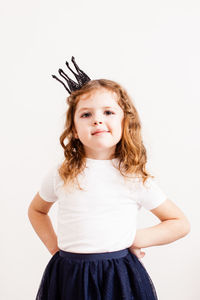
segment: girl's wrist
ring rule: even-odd
[[[135,238],[133,243],[132,246],[133,247],[138,248],[142,248],[141,245],[141,238],[143,229],[138,229],[136,232]]]
[[[49,252],[53,255],[60,250],[57,246],[56,248],[52,249],[49,249]]]

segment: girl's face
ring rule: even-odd
[[[91,95],[82,95],[77,105],[74,117],[75,131],[75,137],[79,139],[82,143],[85,149],[86,157],[96,159],[110,159],[110,157],[115,151],[116,144],[121,140],[123,123],[124,113],[120,106],[118,105],[117,100],[117,95],[103,88],[94,91]],[[105,132],[93,134],[98,130],[104,131]]]

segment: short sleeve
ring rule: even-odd
[[[139,205],[144,207],[145,209],[150,210],[151,210],[157,207],[161,204],[167,199],[167,195],[165,193],[155,181],[155,179],[152,179],[150,176],[143,185],[142,181],[141,184],[140,188],[138,192],[138,201]]]
[[[57,196],[55,192],[55,184],[54,184],[56,172],[57,170],[56,166],[53,167],[47,171],[47,172],[44,176],[42,180],[41,185],[39,190],[39,194],[41,197],[43,199],[48,202],[54,202],[57,200]]]

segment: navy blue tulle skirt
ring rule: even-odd
[[[154,285],[144,266],[137,257],[137,256],[130,252],[129,248],[112,252],[83,254],[68,252],[60,250],[53,255],[45,268],[39,288],[37,293],[36,300],[158,300]]]

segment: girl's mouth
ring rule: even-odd
[[[99,135],[110,132],[108,131],[101,131],[99,132],[93,133],[93,135]]]

